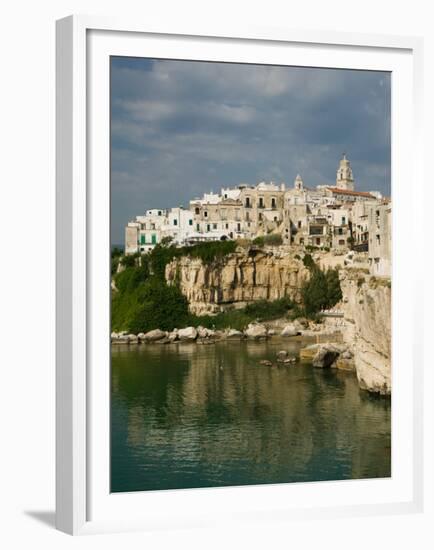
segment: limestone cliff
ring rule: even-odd
[[[304,280],[309,277],[309,273],[300,260],[294,257],[293,253],[278,249],[271,250],[247,249],[238,247],[235,253],[226,256],[210,264],[204,264],[200,258],[183,257],[174,260],[166,266],[166,279],[168,284],[179,283],[182,292],[188,300],[190,311],[198,315],[213,314],[231,307],[242,307],[250,302],[263,299],[274,300],[284,297],[289,297],[295,301],[299,301],[299,291]]]
[[[390,279],[372,277],[359,269],[344,269],[339,272],[343,297],[343,308],[345,321],[343,333],[344,340],[353,347],[356,371],[360,387],[367,390],[385,395],[391,393],[391,290]]]

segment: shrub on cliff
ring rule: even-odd
[[[224,330],[229,328],[242,331],[252,322],[253,318],[249,315],[246,314],[244,309],[232,310],[220,313],[214,316],[191,316],[189,321],[191,325],[196,326],[200,325],[210,329],[220,330]]]
[[[165,269],[167,264],[175,258],[186,256],[196,258],[200,258],[205,264],[209,264],[234,252],[237,246],[236,241],[215,241],[211,242],[201,243],[187,247],[181,247],[162,245],[157,245],[147,256],[152,273],[161,280],[165,280]]]
[[[311,254],[306,253],[303,258],[303,263],[305,267],[312,271],[313,269],[317,269],[317,266],[314,261],[311,255]]]
[[[290,299],[286,297],[272,301],[260,300],[247,305],[243,311],[253,319],[256,319],[260,321],[276,319],[285,316],[294,306],[294,302]]]
[[[329,269],[324,272],[317,266],[312,259],[312,264],[309,259],[307,263],[310,270],[311,275],[309,280],[305,282],[301,290],[304,310],[306,315],[312,317],[322,310],[331,308],[342,299],[342,293],[340,285],[338,270],[334,269]]]
[[[270,235],[266,235],[258,237],[257,237],[252,241],[254,245],[261,246],[267,245],[272,246],[278,246],[282,245],[283,241],[282,236],[278,234],[268,234]]]
[[[334,306],[337,303],[342,300],[342,292],[339,277],[339,273],[337,269],[331,269],[331,268],[326,271],[327,289],[327,296],[328,300],[327,307],[330,308]]]
[[[122,281],[123,289],[113,296],[112,303],[112,330],[126,330],[133,333],[144,332],[157,328],[164,330],[172,330],[173,328],[187,325],[189,317],[187,300],[176,286],[169,286],[164,282],[155,277],[151,277],[143,282],[139,282],[135,274],[129,273],[128,278],[124,276]]]
[[[184,255],[187,255],[191,257],[200,258],[205,263],[211,263],[232,253],[234,253],[237,246],[237,242],[228,240],[226,241],[217,241],[205,243],[200,243],[194,246],[184,248]]]

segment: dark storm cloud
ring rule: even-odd
[[[341,70],[121,58],[113,58],[111,71],[112,147],[112,242],[122,243],[125,223],[148,208],[187,205],[190,198],[211,190],[244,182],[254,184],[261,180],[283,181],[291,186],[297,172],[301,174],[307,186],[334,182],[337,165],[342,152],[346,152],[352,163],[358,190],[377,190],[390,195],[390,77],[388,73]]]

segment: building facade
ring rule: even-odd
[[[390,270],[390,237],[388,233],[391,205],[390,201],[386,203],[379,192],[363,192],[355,190],[355,182],[350,162],[344,154],[338,165],[335,186],[319,185],[314,188],[306,187],[301,176],[297,174],[292,187],[272,182],[261,182],[256,185],[241,184],[232,188],[222,188],[219,194],[210,192],[191,200],[188,208],[151,209],[128,223],[125,229],[125,254],[146,253],[166,238],[178,246],[217,240],[253,239],[270,234],[281,235],[283,245],[306,246],[344,250],[353,247],[357,250],[370,250],[372,268],[379,275]]]

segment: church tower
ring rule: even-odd
[[[303,190],[303,181],[300,175],[298,173],[297,175],[294,182],[294,188],[297,190]]]
[[[342,189],[354,191],[354,180],[350,162],[346,157],[344,152],[343,157],[340,161],[339,166],[337,172],[336,183],[336,187]]]

